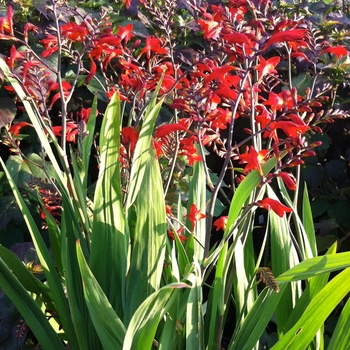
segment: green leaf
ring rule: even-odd
[[[86,188],[87,178],[85,183],[84,177],[82,172],[80,172],[77,158],[71,147],[70,150],[70,158],[73,169],[74,174],[78,174],[73,178],[73,183],[75,191],[75,196],[71,196],[76,200],[72,202],[75,213],[80,213],[81,214],[76,216],[83,220],[84,224],[86,240],[89,241],[90,237],[91,221],[89,218],[89,214],[92,215],[91,210],[90,211],[87,205],[87,201],[91,202],[87,197],[87,186]],[[81,239],[82,237],[77,238]]]
[[[252,350],[265,330],[273,315],[287,285],[286,283],[280,284],[280,292],[276,293],[267,288],[262,291],[252,307],[249,311],[241,327],[237,327],[229,345],[228,350]]]
[[[312,164],[307,164],[303,166],[302,167],[302,175],[303,179],[307,182],[308,187],[310,191],[314,191],[322,182],[324,178],[325,174],[325,170],[323,166],[319,164],[314,165]]]
[[[127,250],[128,238],[124,212],[122,203],[121,180],[121,175],[119,158],[120,152],[120,134],[121,122],[120,99],[117,93],[112,98],[105,113],[100,134],[100,159],[101,159],[99,176],[96,186],[93,209],[94,215],[91,237],[90,268],[115,311],[122,317],[124,306],[125,285]]]
[[[253,229],[255,212],[250,211],[242,224],[239,228],[240,236],[243,238],[238,240],[234,250],[234,259],[236,272],[233,277],[233,287],[236,298],[237,320],[243,320],[257,298],[257,287],[251,282],[256,280],[256,276],[255,255],[253,241]]]
[[[97,74],[96,74],[94,78],[90,80],[86,87],[91,93],[98,97],[98,99],[102,101],[107,103],[108,102],[108,98],[106,96],[106,92],[105,94],[106,89],[105,84],[105,80],[101,75]],[[101,85],[102,83],[102,87]]]
[[[67,198],[63,198],[62,203],[61,229],[60,254],[60,261],[62,262],[65,285],[67,291],[68,299],[72,321],[78,338],[80,349],[101,348],[101,344],[94,328],[87,304],[84,297],[83,282],[77,256],[76,246],[77,236],[77,228],[74,223],[68,210],[64,210],[70,205]]]
[[[165,202],[161,176],[158,162],[151,144],[154,126],[164,99],[163,97],[157,104],[156,100],[162,78],[147,107],[137,143],[135,147],[130,174],[128,193],[125,206],[130,231],[131,245],[130,269],[127,284],[127,302],[124,323],[128,324],[136,310],[149,295],[158,290],[163,270],[163,265],[165,253],[166,233],[166,223]]]
[[[299,95],[304,96],[305,96],[306,92],[306,88],[310,87],[312,85],[313,79],[310,75],[310,74],[306,72],[303,72],[292,78],[292,86],[296,88]]]
[[[313,297],[327,284],[329,277],[330,272],[324,273],[320,275],[310,278],[300,298],[296,302],[294,307],[288,318],[288,319],[284,328],[284,333],[290,329],[294,325],[304,312],[306,308],[310,303]],[[336,245],[333,245],[326,254],[336,254]]]
[[[349,346],[350,342],[350,331],[349,333],[350,325],[350,299],[348,299],[341,313],[336,326],[332,335],[332,337],[327,349],[328,350],[347,350]]]
[[[195,349],[201,350],[205,348],[204,343],[204,327],[202,307],[202,283],[201,279],[199,266],[196,266],[196,270],[195,273],[191,273],[188,278],[192,285],[189,295],[187,303],[186,314],[186,349]]]
[[[344,252],[335,254],[316,257],[303,261],[289,270],[283,273],[276,278],[277,281],[296,281],[310,278],[319,275],[323,273],[331,272],[346,268],[350,266],[350,252]]]
[[[127,324],[138,307],[146,298],[159,288],[163,270],[166,242],[166,217],[164,196],[159,166],[154,151],[150,149],[142,155],[144,171],[142,182],[142,186],[134,204],[134,208],[136,216],[135,228],[131,237],[131,249],[132,253],[130,261],[130,268],[127,289],[127,303],[125,324]],[[134,288],[137,284],[138,288]]]
[[[213,216],[215,217],[219,217],[223,212],[226,208],[226,206],[219,200],[221,199],[216,199]],[[206,191],[206,195],[207,201],[211,198],[211,192],[207,190]]]
[[[0,157],[0,163],[3,167],[15,197],[24,217],[32,239],[46,278],[52,294],[53,299],[60,317],[64,331],[71,346],[78,349],[77,340],[69,310],[67,300],[63,290],[61,281],[58,275],[50,254],[32,216],[19,191],[16,185],[10,175],[2,159]]]
[[[321,199],[317,199],[317,197],[311,204],[312,213],[314,218],[321,215],[326,212],[330,204],[329,201]]]
[[[350,268],[347,268],[331,280],[312,300],[298,321],[278,342],[271,350],[297,349],[305,349],[312,340],[317,332],[323,324],[328,316],[346,295],[350,290],[349,277],[350,279]],[[330,255],[329,259],[334,255]]]
[[[76,247],[78,260],[84,286],[84,295],[90,313],[91,319],[102,344],[104,350],[110,350],[121,349],[124,339],[126,331],[122,322],[113,309],[101,287],[89,268],[82,252],[79,242],[78,241]]]
[[[47,209],[43,203],[41,203],[43,209],[45,214],[45,218],[48,229],[50,241],[52,255],[56,265],[58,272],[63,275],[64,274],[62,265],[61,254],[61,233],[58,224],[55,219]]]
[[[51,166],[43,160],[44,159],[37,154],[33,153],[28,156],[23,158],[17,155],[13,156],[10,156],[6,163],[7,168],[11,176],[15,182],[18,187],[27,187],[29,183],[39,179],[43,181],[49,176],[54,177],[53,175],[54,173]]]
[[[226,285],[227,277],[227,269],[230,264],[232,257],[231,253],[227,259],[228,246],[227,242],[223,247],[220,253],[217,263],[215,273],[215,278],[213,284],[212,283],[213,288],[210,292],[208,300],[208,304],[206,313],[205,332],[205,338],[208,348],[215,349],[218,339],[221,339],[222,334],[218,334],[218,325],[219,319],[224,317],[225,301],[224,294]]]
[[[43,348],[49,350],[51,349],[64,350],[65,346],[51,326],[43,312],[27,291],[8,268],[2,258],[0,258],[0,286],[9,297],[26,321]]]
[[[193,175],[190,182],[189,187],[188,194],[187,211],[189,214],[191,205],[195,204],[198,210],[202,213],[206,213],[206,177],[203,162],[196,162],[193,167]],[[187,253],[189,253],[189,245],[191,245],[191,251],[193,250],[194,255],[196,260],[200,263],[202,262],[204,254],[204,247],[211,242],[206,242],[206,219],[204,218],[197,221],[194,228],[193,233],[190,238],[186,246]],[[192,229],[192,224],[187,217],[186,225],[191,232]],[[188,259],[192,260],[191,255]],[[198,152],[200,148],[197,146]]]
[[[123,350],[138,350],[151,349],[158,325],[162,317],[172,304],[172,302],[177,298],[171,298],[173,292],[177,293],[176,289],[181,288],[188,288],[189,286],[184,283],[173,283],[175,284],[170,284],[160,289],[149,296],[139,307],[135,312],[130,322],[126,332]]]
[[[271,270],[275,276],[280,274],[288,270],[299,262],[298,256],[290,236],[289,225],[285,215],[281,218],[270,209],[269,215],[270,223],[271,245]],[[301,289],[300,283],[294,283],[287,286],[278,306],[276,309],[276,315],[278,334],[282,334],[286,322],[293,308],[293,300],[296,300],[299,296]],[[268,186],[268,197],[273,199],[278,200],[276,195],[270,186]]]
[[[165,97],[162,97],[157,104],[157,98],[165,73],[164,71],[159,81],[156,89],[152,95],[151,99],[147,106],[142,127],[134,152],[129,181],[129,188],[128,195],[125,207],[126,207],[127,212],[134,202],[142,186],[142,182],[145,170],[145,164],[147,161],[147,156],[146,154],[151,147],[152,136],[156,121],[157,116],[158,116]]]
[[[12,272],[17,278],[18,280],[25,289],[37,295],[43,297],[41,298],[47,302],[51,300],[50,291],[48,287],[37,279],[25,266],[21,260],[12,252],[8,249],[0,245],[0,256],[7,265]]]
[[[147,155],[148,150],[151,148],[151,144],[152,136],[156,120],[163,102],[162,98],[154,107],[153,109],[147,108],[147,111],[145,117],[134,152],[133,161],[130,173],[129,188],[128,196],[126,204],[127,211],[135,201],[138,194],[142,186],[143,179],[145,171],[145,166],[148,158]]]

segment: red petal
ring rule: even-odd
[[[296,180],[292,174],[284,172],[281,172],[279,175],[279,177],[281,177],[286,186],[291,190],[295,190],[297,186],[296,185]]]
[[[155,138],[159,138],[164,137],[176,131],[182,130],[186,131],[186,129],[183,125],[175,124],[168,124],[158,127],[157,129],[154,136]]]
[[[220,80],[222,83],[224,79],[224,75],[228,72],[232,70],[238,70],[239,68],[233,66],[229,66],[227,65],[216,69],[210,74],[205,78],[204,82],[205,84],[210,82],[216,79]]]
[[[347,48],[346,50],[345,46],[336,46],[334,47],[330,47],[326,48],[321,51],[321,54],[328,53],[332,53],[338,57],[339,58],[341,56],[346,56],[348,53]]]
[[[305,34],[307,30],[303,29],[293,29],[295,30],[290,30],[279,32],[275,34],[273,34],[264,46],[263,50],[267,49],[270,46],[275,43],[280,42],[289,42],[303,39]]]
[[[89,83],[92,78],[93,78],[96,73],[97,67],[94,61],[91,56],[90,54],[89,57],[91,63],[91,67],[90,72],[85,81],[87,85]]]
[[[278,216],[283,217],[284,213],[287,212],[292,212],[292,209],[282,204],[277,200],[276,200],[269,198],[265,198],[265,199],[258,201],[257,204],[260,207],[264,208],[268,210],[273,210]]]
[[[221,228],[224,232],[225,230],[228,219],[228,216],[221,216],[220,218],[215,221],[214,221],[213,225],[216,227],[216,231],[219,231]]]
[[[26,126],[31,126],[31,127],[33,126],[29,123],[25,122],[19,122],[15,124],[14,124],[10,127],[9,132],[11,132],[16,136],[20,135],[19,134],[20,129]]]
[[[229,44],[246,44],[250,47],[252,47],[253,46],[251,41],[247,35],[237,32],[234,33],[221,35]]]

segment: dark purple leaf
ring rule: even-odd
[[[340,24],[349,25],[350,23],[350,19],[346,16],[340,11],[335,11],[337,12],[332,12],[327,15],[326,18],[327,20],[332,21],[338,22]]]
[[[23,220],[23,217],[16,203],[16,201],[13,195],[8,195],[0,197],[0,231],[1,231],[5,230],[7,226],[10,222],[14,223],[19,222]]]
[[[11,98],[6,97],[2,97],[1,99],[0,97],[0,129],[5,126],[11,123],[14,118],[16,114],[16,106],[14,102]],[[1,78],[1,71],[0,73],[0,80]]]
[[[339,225],[334,221],[336,220],[333,219],[329,220],[322,220],[314,225],[316,230],[319,230],[319,234],[316,236],[320,236],[322,237],[326,236],[328,232],[334,229],[339,227]]]
[[[10,250],[15,254],[16,254],[21,261],[24,261],[26,256],[28,253],[28,251],[34,248],[34,244],[31,242],[25,242],[21,243],[17,243],[12,246]]]
[[[4,74],[1,68],[0,71],[0,83],[2,84],[4,81]]]

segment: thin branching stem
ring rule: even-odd
[[[220,173],[217,183],[212,191],[211,198],[208,207],[207,218],[206,235],[205,246],[204,259],[208,256],[209,251],[210,239],[210,235],[211,231],[215,205],[218,194],[226,173],[231,156],[233,146],[232,146],[235,118],[238,108],[241,99],[243,95],[243,91],[245,83],[250,73],[249,70],[247,70],[242,80],[241,80],[239,92],[236,100],[232,106],[232,115],[229,127],[229,132],[227,142],[227,147],[226,154],[223,166]]]
[[[57,77],[59,90],[61,101],[61,119],[62,117],[61,124],[62,128],[61,147],[64,155],[66,152],[66,131],[67,115],[67,111],[65,102],[65,98],[61,73],[62,71],[62,42],[61,38],[59,21],[58,17],[57,8],[57,1],[53,0],[53,11],[55,20],[57,41],[58,48],[57,53],[58,57],[57,64]]]

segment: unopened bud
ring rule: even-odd
[[[312,156],[316,156],[316,152],[311,150],[308,150],[304,152],[303,151],[302,156],[303,158]]]
[[[310,113],[304,120],[305,124],[309,125],[313,119],[314,119],[315,115],[314,113]]]
[[[306,95],[306,99],[310,99],[311,95],[311,88],[309,87],[308,86],[305,90]]]
[[[139,39],[135,40],[135,41],[132,47],[133,51],[139,44],[140,46],[141,41],[142,40]]]
[[[314,131],[317,133],[321,133],[320,134],[323,132],[321,128],[318,126],[313,126],[312,129]]]
[[[318,147],[322,145],[322,141],[316,141],[312,143],[307,147],[310,148],[314,148]]]
[[[243,129],[247,134],[252,135],[252,133],[251,129],[247,128],[243,128]]]

